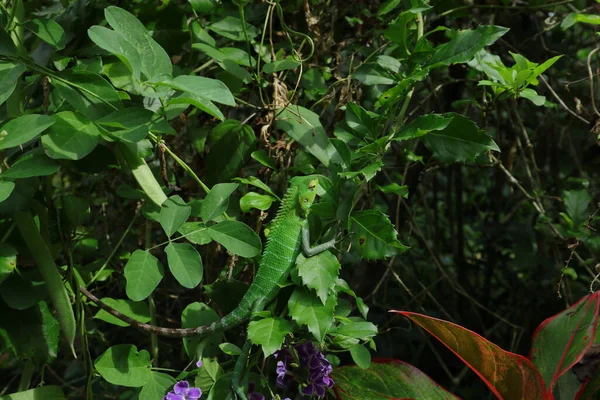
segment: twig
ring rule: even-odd
[[[591,63],[591,59],[594,54],[599,50],[600,50],[600,47],[598,47],[594,49],[588,54],[587,60],[587,64],[588,74],[590,82],[590,95],[592,106],[594,113],[598,116],[600,116],[600,113],[596,107],[595,102],[594,79],[593,70],[592,72]]]
[[[541,74],[539,78],[546,86],[555,98],[563,108],[578,119],[587,124],[588,125],[591,123],[586,119],[582,117],[575,112],[570,109],[559,96],[552,88]]]

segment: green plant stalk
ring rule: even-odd
[[[47,246],[38,230],[33,217],[29,211],[20,211],[15,213],[14,218],[18,229],[38,266],[38,268],[46,284],[53,305],[57,313],[57,316],[61,330],[70,347],[75,358],[77,358],[74,346],[74,341],[76,333],[76,323],[71,302],[61,276]]]
[[[18,388],[18,392],[24,391],[29,389],[30,386],[34,368],[33,367],[33,363],[31,360],[27,360],[21,376]]]
[[[155,332],[150,334],[151,343],[151,347],[153,358],[153,365],[159,365],[159,354],[158,337]],[[152,242],[152,220],[146,220],[145,229],[145,248],[148,249]],[[151,294],[148,299],[149,305],[149,310],[152,324],[156,326],[156,308],[153,296],[153,294]]]

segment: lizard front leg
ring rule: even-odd
[[[303,252],[306,257],[311,257],[327,250],[334,247],[336,243],[335,239],[326,242],[312,247],[310,245],[310,234],[308,226],[308,220],[304,220],[302,224],[302,240]]]

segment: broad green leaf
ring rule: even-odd
[[[164,270],[162,264],[152,255],[147,251],[137,249],[131,256],[124,269],[124,273],[126,280],[126,292],[128,297],[134,301],[141,301],[148,297],[158,285],[164,276]]]
[[[425,329],[455,354],[480,377],[498,398],[511,399],[547,399],[545,386],[541,375],[529,359],[519,355],[505,351],[499,347],[473,332],[453,323],[411,312],[393,311],[408,318],[413,322]]]
[[[62,389],[60,386],[48,385],[20,392],[10,394],[2,396],[0,396],[0,400],[38,400],[36,399],[45,400],[65,400],[66,398]]]
[[[48,157],[42,152],[36,149],[20,157],[9,169],[4,171],[0,177],[7,179],[12,179],[25,178],[37,176],[46,176],[51,175],[60,169],[60,164]]]
[[[0,296],[6,305],[11,308],[17,310],[24,310],[34,306],[41,301],[49,297],[45,282],[38,271],[23,270],[18,273],[11,274],[8,278],[0,291]]]
[[[410,54],[408,47],[408,37],[410,30],[410,24],[416,17],[415,13],[405,12],[401,12],[398,16],[389,26],[384,32],[384,37],[398,45],[400,54],[405,57]]]
[[[21,145],[35,138],[48,128],[55,123],[55,118],[51,116],[32,114],[28,114],[16,118],[4,124],[0,130],[0,150]]]
[[[91,153],[99,142],[100,137],[100,132],[94,124],[81,114],[69,111],[66,111],[55,114],[56,123],[51,126],[47,134],[42,137],[42,143],[47,153],[51,158],[58,159],[79,160]]]
[[[220,343],[219,348],[226,354],[234,356],[241,355],[242,351],[239,347],[232,343]]]
[[[237,189],[238,185],[237,183],[223,183],[214,185],[213,187],[202,202],[200,215],[204,223],[207,223],[222,215],[227,209],[229,205],[229,200],[233,192]]]
[[[24,27],[32,32],[42,40],[58,50],[63,49],[66,44],[66,39],[64,30],[58,23],[50,19],[33,19],[23,24]]]
[[[542,106],[545,104],[546,100],[545,96],[540,95],[534,90],[530,88],[526,88],[519,92],[519,97],[527,99],[537,106]]]
[[[266,151],[261,149],[262,150],[258,150],[251,153],[251,157],[263,165],[272,169],[276,169],[275,161],[271,158],[270,158]]]
[[[403,0],[386,0],[379,8],[377,14],[378,16],[382,16],[387,14],[395,9],[402,1]]]
[[[251,127],[234,120],[225,120],[214,129],[220,128],[226,131],[223,136],[214,143],[205,159],[207,170],[206,174],[209,185],[229,181],[237,175],[239,170],[244,164],[254,147],[256,140],[256,136]]]
[[[161,85],[168,86],[175,89],[190,93],[195,96],[199,96],[214,102],[230,106],[235,106],[236,104],[232,94],[227,86],[219,80],[193,75],[180,75],[169,81],[160,82]]]
[[[163,203],[160,211],[159,220],[162,227],[168,237],[171,237],[188,219],[191,213],[191,207],[185,203],[185,202],[178,194],[170,197]]]
[[[249,176],[251,177],[243,178],[237,177],[233,180],[246,184],[254,186],[263,190],[269,194],[274,197],[279,201],[281,200],[279,196],[278,197],[276,193],[274,193],[272,189],[258,178],[253,176]]]
[[[15,183],[14,182],[6,181],[0,181],[0,203],[6,200],[10,195],[13,191],[15,187]]]
[[[201,222],[186,222],[182,224],[178,231],[179,233],[192,243],[202,245],[210,243],[212,240],[208,232],[208,228]]]
[[[311,289],[316,291],[316,293],[323,305],[325,305],[330,293],[335,286],[341,266],[336,257],[330,251],[326,251],[310,258],[306,258],[301,254],[299,255],[296,262],[299,275],[304,285]]]
[[[335,335],[341,335],[363,340],[369,339],[373,337],[377,334],[377,327],[370,322],[358,319],[354,319],[349,322],[339,326],[335,330]]]
[[[220,120],[223,121],[225,118],[223,114],[215,104],[209,100],[201,96],[196,95],[194,96],[187,92],[179,96],[172,98],[167,102],[167,106],[181,104],[187,104],[195,106],[195,107]]]
[[[308,290],[300,288],[296,288],[288,301],[289,315],[298,325],[307,325],[308,329],[319,342],[323,342],[325,335],[332,325],[334,318],[334,311],[336,304],[336,296],[329,296],[325,304],[321,303],[321,300],[312,292]]]
[[[600,15],[594,14],[575,13],[571,13],[564,18],[560,25],[563,30],[565,30],[577,23],[580,22],[588,24],[596,25],[600,25]]]
[[[60,79],[56,78],[51,80],[52,84],[56,87],[58,93],[81,114],[92,121],[105,116],[124,106],[118,93],[113,86],[100,75],[89,71],[81,70],[69,70],[59,73]]]
[[[147,196],[153,201],[155,205],[160,206],[167,200],[167,197],[150,169],[143,158],[138,154],[136,146],[126,143],[117,143],[116,149],[122,156],[134,177]]]
[[[204,303],[195,302],[188,305],[181,314],[182,328],[192,328],[200,326],[209,325],[214,322],[219,321],[219,317],[215,311]],[[198,357],[197,353],[204,357],[204,348],[212,341],[216,347],[221,341],[221,337],[218,333],[217,335],[209,335],[206,337],[192,337],[183,339],[183,343],[186,353],[190,358],[194,358]]]
[[[362,210],[364,211],[353,212],[350,217],[350,230],[353,234],[352,238],[355,247],[360,255],[367,260],[372,259],[381,259],[392,256],[408,249],[397,240],[397,233],[386,215],[379,211],[375,210]]]
[[[364,302],[361,297],[358,297],[355,292],[351,290],[347,282],[342,279],[338,278],[336,282],[336,291],[348,294],[354,298],[356,302],[356,305],[363,318],[367,318],[369,308]]]
[[[9,308],[0,301],[0,331],[4,331],[10,344],[7,346],[16,357],[23,359],[29,359],[38,364],[43,364],[52,362],[57,356],[59,340],[59,324],[45,301],[41,301],[24,310],[17,310]],[[12,282],[10,279],[3,284],[2,292],[6,286]]]
[[[389,359],[381,360],[376,359],[366,370],[356,366],[346,366],[334,369],[331,375],[336,384],[334,388],[339,400],[370,400],[393,399],[416,399],[439,400],[459,400],[459,398],[446,391],[420,370],[402,361]]]
[[[276,351],[280,349],[286,335],[292,333],[293,326],[292,323],[282,318],[264,318],[257,321],[251,321],[248,326],[248,339],[252,341],[253,344],[262,346],[263,352],[265,358],[272,354]]]
[[[206,358],[202,358],[203,364],[195,380],[195,386],[200,388],[205,393],[209,391],[217,381],[222,374],[223,376],[223,370],[216,359]]]
[[[210,227],[208,232],[211,238],[225,247],[230,252],[243,257],[249,258],[254,257],[260,254],[262,245],[259,236],[249,227],[245,224],[237,221],[223,221]]]
[[[352,347],[349,350],[353,360],[360,368],[365,369],[369,368],[371,364],[371,355],[368,349],[363,346],[359,344]]]
[[[17,263],[17,251],[11,246],[7,244],[0,243],[0,284],[10,276],[16,267]]]
[[[386,193],[391,193],[395,194],[404,198],[408,198],[409,191],[408,186],[404,185],[401,186],[395,183],[393,183],[383,186],[377,186],[377,187],[381,192]]]
[[[149,353],[145,350],[138,351],[136,346],[127,344],[113,346],[108,349],[95,361],[94,365],[96,369],[105,380],[115,385],[130,387],[142,387],[152,379],[152,375],[150,357]]]
[[[598,313],[600,301],[600,292],[596,292],[583,298],[567,309],[552,317],[546,319],[537,328],[532,339],[531,359],[550,391],[552,391],[561,375],[569,373],[574,364],[578,362],[595,340],[598,320]]]
[[[187,243],[177,243],[171,242],[165,249],[167,257],[169,268],[174,276],[181,285],[189,289],[196,287],[201,281],[203,274],[203,266],[201,257],[197,250],[191,245]]]
[[[283,70],[287,70],[296,68],[301,65],[301,63],[291,58],[285,58],[287,59],[280,60],[273,62],[265,64],[263,68],[263,72],[267,74],[278,72]]]
[[[14,91],[21,75],[27,70],[24,64],[11,62],[2,62],[0,65],[0,105],[4,103]],[[1,147],[1,141],[0,144]]]
[[[401,141],[421,137],[433,131],[439,131],[447,128],[454,118],[455,114],[453,113],[448,113],[446,114],[428,114],[420,116],[410,123],[399,130],[394,136],[394,140]]]
[[[93,42],[101,48],[118,57],[127,68],[129,75],[133,80],[132,84],[136,84],[140,80],[142,69],[141,59],[140,55],[132,43],[118,33],[105,27],[97,26],[92,26],[88,31],[88,35]],[[113,70],[112,75],[118,71]],[[118,87],[123,87],[120,85],[114,85]],[[114,64],[111,69],[115,68]],[[125,71],[119,71],[122,73]]]
[[[130,317],[140,322],[145,323],[150,322],[151,318],[148,306],[145,302],[135,302],[130,300],[116,299],[105,297],[101,300],[109,306],[125,315]],[[102,309],[95,314],[94,318],[107,322],[111,324],[123,327],[129,326],[128,323],[121,320]]]
[[[592,198],[586,189],[580,190],[564,191],[564,202],[567,213],[575,225],[576,226],[588,220],[588,208]]]
[[[383,161],[377,161],[370,164],[363,168],[358,171],[354,171],[338,173],[342,176],[349,178],[353,178],[363,174],[367,182],[374,178],[379,171],[380,171],[383,166]]]
[[[143,386],[141,391],[139,395],[139,400],[154,400],[163,398],[172,386],[177,382],[174,378],[167,374],[153,371],[151,374],[150,380]]]
[[[345,120],[348,126],[355,132],[361,136],[361,138],[376,138],[377,134],[374,123],[370,115],[365,109],[354,103],[348,103],[345,114]]]
[[[437,47],[428,62],[428,68],[434,68],[459,63],[465,63],[473,59],[476,53],[485,47],[490,45],[507,33],[509,29],[504,27],[491,25],[482,25],[473,30],[465,30],[457,32],[455,36],[448,42]]]
[[[83,224],[90,214],[90,205],[89,201],[80,197],[73,195],[65,195],[61,197],[61,205],[62,205],[68,220],[72,226],[76,227]]]
[[[253,208],[261,210],[266,210],[270,208],[272,203],[277,199],[269,195],[262,195],[255,192],[249,192],[240,199],[240,209],[244,212],[249,212]]]
[[[319,160],[327,167],[333,164],[342,164],[342,159],[337,150],[330,141],[326,132],[321,123],[317,114],[305,108],[295,105],[291,105],[283,109],[278,109],[276,113],[277,117],[276,123],[276,127],[286,132],[292,138],[302,145],[305,149]]]
[[[462,115],[456,114],[448,126],[444,129],[437,131],[432,131],[422,138],[423,141],[427,148],[431,150],[436,158],[445,163],[473,161],[479,155],[489,151],[501,151],[492,138],[479,129],[473,121]]]
[[[228,16],[209,25],[207,28],[222,36],[235,41],[245,41],[246,39],[244,34],[243,23],[241,19],[232,16]],[[257,28],[251,25],[246,22],[246,31],[249,40],[255,38],[260,32]]]
[[[195,11],[201,14],[206,14],[210,12],[217,4],[216,0],[188,0],[188,1],[194,10]]]
[[[119,7],[110,6],[105,9],[105,16],[107,21],[114,30],[116,32],[128,42],[130,43],[139,55],[141,66],[141,71],[145,75],[147,80],[159,80],[172,75],[172,66],[170,58],[163,48],[151,37],[144,26],[135,16]]]
[[[355,72],[352,76],[352,78],[357,80],[368,86],[375,85],[392,85],[397,83],[397,79],[389,72],[385,70],[375,63],[367,63],[361,65]]]

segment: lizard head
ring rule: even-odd
[[[318,179],[306,179],[299,182],[298,187],[298,197],[299,205],[305,217],[307,217],[311,207],[315,200],[317,195]]]

